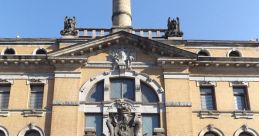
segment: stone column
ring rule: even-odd
[[[131,0],[113,0],[113,14],[112,16],[113,28],[131,28],[132,23],[131,10]]]

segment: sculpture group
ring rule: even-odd
[[[171,19],[169,16],[168,20],[168,24],[167,25],[168,29],[165,34],[165,35],[167,38],[170,37],[181,37],[183,36],[183,32],[180,31],[180,21],[178,16],[176,19]]]
[[[78,31],[76,29],[76,21],[75,17],[67,17],[66,15],[64,22],[64,30],[63,30],[60,32],[62,36],[76,36],[78,35]]]

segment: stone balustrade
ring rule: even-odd
[[[93,38],[100,37],[108,35],[112,33],[112,31],[111,29],[101,28],[77,28],[79,36],[80,37],[86,37]],[[134,29],[130,32],[133,34],[135,34],[143,37],[147,37],[151,39],[154,38],[160,38],[164,36],[166,31],[166,29]]]

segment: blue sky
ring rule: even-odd
[[[166,28],[167,24],[167,18],[179,16],[180,18],[182,30],[184,33],[184,39],[231,40],[249,40],[259,37],[259,0],[132,0],[133,26],[135,28]],[[0,5],[0,18],[1,22],[0,29],[0,38],[14,38],[17,34],[22,38],[59,38],[60,36],[59,32],[63,27],[63,21],[65,16],[76,16],[78,25],[78,27],[100,27],[111,28],[111,16],[112,0],[30,0],[1,0]]]

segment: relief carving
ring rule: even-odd
[[[111,60],[113,63],[113,69],[116,70],[116,69],[123,70],[131,70],[131,64],[133,60],[134,62],[135,58],[135,51],[133,49],[117,48],[119,49],[114,49],[110,52],[110,56]]]

